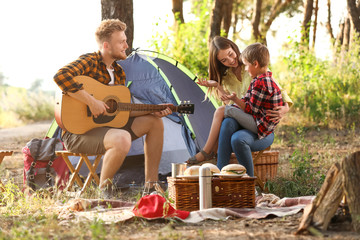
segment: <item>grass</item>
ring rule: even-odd
[[[179,227],[182,223],[175,223],[170,221],[150,222],[140,219],[135,219],[125,222],[114,224],[106,224],[101,221],[78,222],[74,221],[60,221],[53,206],[69,201],[72,197],[63,193],[52,193],[44,191],[29,196],[21,191],[21,184],[15,181],[4,167],[1,172],[1,179],[7,178],[5,190],[0,199],[0,239],[125,239],[128,234],[141,238],[142,234],[149,236],[154,239],[187,239],[183,232],[177,232],[174,226]],[[322,184],[327,170],[334,162],[339,161],[354,150],[359,148],[358,129],[354,127],[342,130],[323,128],[312,126],[302,126],[282,124],[277,128],[276,139],[271,149],[280,151],[280,165],[277,178],[267,183],[271,192],[280,197],[290,197],[316,194]],[[140,189],[136,191],[119,194],[117,198],[131,202],[136,202],[140,197]],[[83,198],[99,198],[98,188],[93,187],[84,193]],[[195,233],[200,239],[203,234],[201,229]]]
[[[134,219],[130,221],[110,225],[100,221],[79,222],[75,221],[59,221],[58,214],[52,207],[57,204],[65,203],[74,197],[63,193],[39,191],[30,196],[22,192],[22,160],[16,161],[9,161],[5,160],[0,167],[0,179],[6,183],[5,192],[0,195],[0,239],[126,239],[126,235],[136,236],[140,238],[145,235],[149,235],[153,239],[187,239],[185,232],[175,232],[174,227],[182,224],[169,221],[150,222],[140,219]],[[332,164],[341,160],[355,150],[359,150],[360,143],[359,134],[359,126],[353,123],[345,128],[341,123],[325,127],[304,116],[300,113],[292,110],[277,128],[275,141],[271,149],[280,151],[278,176],[273,180],[268,182],[267,185],[271,192],[280,197],[292,197],[316,194],[321,186],[327,171]],[[49,106],[53,106],[53,99],[40,94],[38,98],[43,100],[27,104],[9,104],[25,98],[19,96],[31,96],[20,89],[8,89],[4,91],[0,87],[0,97],[13,92],[12,98],[8,94],[0,109],[0,128],[8,123],[17,125],[46,118],[48,112],[52,114],[49,119],[53,119],[53,111]],[[141,196],[140,190],[129,192],[125,194],[119,194],[118,198],[125,201],[136,202]],[[99,191],[95,188],[91,188],[81,197],[88,198],[99,198]],[[199,229],[192,233],[200,239],[204,239],[203,229]],[[20,138],[18,142],[24,141]]]

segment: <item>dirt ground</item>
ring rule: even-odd
[[[314,239],[317,238],[309,235],[295,236],[294,233],[297,230],[302,213],[294,215],[280,218],[270,218],[257,220],[253,219],[240,218],[236,219],[229,219],[225,221],[215,221],[209,220],[195,224],[185,224],[181,222],[171,221],[145,221],[141,220],[127,222],[115,227],[118,228],[118,233],[129,239]],[[23,158],[21,150],[30,139],[35,138],[43,138],[51,122],[42,122],[23,127],[8,129],[0,129],[0,150],[14,150],[14,156],[4,158],[0,171],[6,170],[6,176],[0,175],[6,178],[14,177],[16,182],[22,184],[22,176]],[[328,231],[323,232],[324,236],[329,239],[360,239],[360,235],[350,231],[348,222],[337,223],[330,224]],[[337,152],[348,152],[347,145],[347,134],[337,131],[333,138],[340,143],[340,147],[335,143],[332,151]],[[287,154],[293,146],[290,145],[286,147],[279,144],[272,149],[279,149],[282,153]],[[319,138],[319,131],[315,130],[307,134],[310,142],[312,137]],[[285,166],[286,163],[280,161],[280,168]],[[355,148],[360,149],[358,141]],[[324,149],[317,149],[318,152]]]

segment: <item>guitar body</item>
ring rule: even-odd
[[[55,110],[55,117],[56,121],[61,128],[69,132],[77,134],[82,134],[94,128],[101,127],[114,127],[119,128],[125,126],[129,117],[130,111],[120,111],[112,104],[121,102],[126,103],[130,103],[131,99],[130,90],[126,87],[121,85],[109,86],[101,83],[88,76],[79,76],[75,77],[76,82],[82,83],[84,88],[88,93],[96,98],[96,99],[104,101],[111,109],[105,114],[95,119],[91,113],[87,105],[81,102],[76,99],[62,93],[61,99],[59,99],[57,95]]]

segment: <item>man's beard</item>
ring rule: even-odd
[[[113,59],[118,60],[125,60],[127,58],[126,54],[115,54],[112,52],[111,51],[110,55]]]

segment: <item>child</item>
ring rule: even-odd
[[[283,106],[284,104],[282,99],[281,92],[279,88],[272,78],[272,73],[268,71],[269,59],[269,52],[266,46],[260,43],[255,43],[248,46],[243,52],[241,56],[246,70],[253,79],[245,96],[241,99],[238,98],[235,93],[223,96],[221,100],[232,100],[235,104],[230,106],[226,106],[225,109],[224,117],[231,117],[235,119],[245,128],[253,132],[258,134],[259,139],[261,139],[273,132],[278,122],[270,121],[268,116],[266,116],[266,111],[272,109],[277,106]]]
[[[222,120],[226,117],[230,117],[236,119],[241,126],[255,133],[261,139],[272,133],[275,127],[278,122],[271,121],[269,116],[266,116],[266,111],[271,110],[275,107],[284,105],[279,87],[277,85],[272,79],[272,73],[267,71],[269,63],[269,52],[266,47],[258,42],[247,47],[241,55],[245,68],[253,79],[245,96],[240,100],[235,93],[221,96],[221,100],[224,101],[232,100],[235,104],[223,106],[217,109],[214,115],[210,133],[218,137]],[[199,163],[195,155],[186,162],[191,165]],[[206,157],[204,158],[210,158],[209,154],[203,151],[200,152]]]

